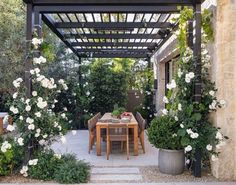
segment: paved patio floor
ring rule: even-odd
[[[89,155],[88,152],[88,131],[86,130],[79,130],[76,134],[77,135],[73,135],[70,131],[66,136],[67,143],[63,144],[60,142],[55,142],[52,146],[52,150],[53,148],[55,152],[62,153],[72,153],[76,155],[78,159],[84,160],[90,163],[91,165],[96,166],[110,166],[114,167],[119,166],[158,166],[158,149],[155,148],[151,146],[151,144],[147,141],[147,137],[145,137],[145,141],[146,153],[144,154],[141,148],[141,146],[139,146],[139,156],[135,156],[133,155],[132,144],[130,147],[131,152],[130,155],[130,159],[126,161],[126,153],[125,151],[122,153],[119,146],[115,147],[110,156],[109,160],[106,159],[106,143],[102,141],[102,155],[97,157],[96,152],[96,148],[94,145],[93,149]],[[114,149],[116,148],[120,150],[118,150]]]

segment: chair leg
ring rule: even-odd
[[[143,131],[140,135],[140,142],[142,146],[143,152],[144,154],[145,152],[145,148],[144,137],[144,133]]]
[[[127,151],[127,160],[129,160],[129,140],[126,141]]]
[[[91,134],[89,137],[89,141],[88,152],[90,155],[90,151],[92,147],[91,146],[91,141],[92,143],[91,138]]]
[[[110,148],[110,143],[107,139],[107,160],[109,160]]]

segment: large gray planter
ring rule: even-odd
[[[159,152],[159,168],[160,172],[167,174],[173,175],[177,175],[183,173],[185,165],[185,157],[184,150],[172,150],[160,149]]]

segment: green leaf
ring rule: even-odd
[[[194,113],[191,118],[196,121],[200,121],[202,117],[203,116],[199,113]]]
[[[186,132],[184,129],[180,129],[179,131],[178,129],[177,135],[182,136],[182,137],[185,136]]]
[[[189,138],[184,137],[182,138],[181,139],[181,145],[183,146],[187,146],[188,145],[190,141]]]

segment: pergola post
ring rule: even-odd
[[[29,97],[31,96],[32,86],[31,79],[30,70],[32,67],[32,61],[30,55],[31,45],[33,29],[33,5],[31,4],[27,4],[27,8],[26,23],[26,53],[25,70],[25,77],[26,93],[27,97]]]
[[[195,61],[195,70],[196,80],[194,86],[194,99],[196,103],[200,103],[201,101],[201,93],[202,89],[201,80],[201,68],[202,70],[201,63],[201,4],[195,4],[194,7],[194,19],[195,33],[193,39],[193,53]],[[195,160],[193,166],[193,173],[195,177],[201,177],[201,151],[198,147],[195,152]],[[201,123],[199,123],[199,122],[195,124],[198,124],[200,128],[201,127]]]

